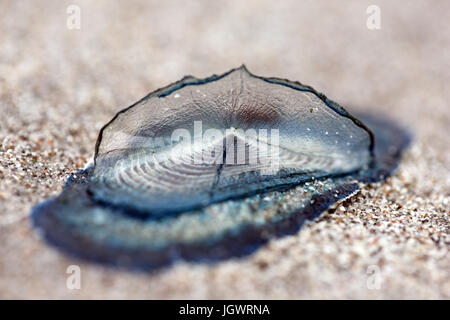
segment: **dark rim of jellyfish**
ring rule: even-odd
[[[174,83],[156,90],[150,93],[132,105],[120,111],[107,123],[101,128],[95,145],[94,163],[95,165],[100,145],[103,138],[103,133],[106,128],[117,119],[119,115],[125,112],[144,101],[154,97],[160,98],[168,95],[184,87],[204,84],[217,81],[238,70],[243,70],[251,76],[260,80],[274,84],[285,86],[295,90],[312,93],[322,100],[325,104],[340,115],[349,118],[358,126],[364,129],[369,134],[370,140],[370,152],[373,154],[375,139],[371,130],[359,120],[347,112],[342,106],[328,98],[324,94],[317,91],[312,87],[296,81],[292,81],[285,79],[273,77],[263,77],[255,75],[248,71],[245,65],[243,65],[220,75],[215,75],[202,79],[197,78],[189,75]]]
[[[97,242],[90,237],[83,236],[73,230],[58,213],[67,208],[77,196],[80,200],[77,209],[96,208],[107,210],[107,214],[124,214],[120,210],[93,200],[88,193],[89,179],[94,167],[82,170],[69,177],[62,193],[57,197],[40,204],[33,209],[32,222],[35,227],[43,231],[44,238],[52,245],[75,257],[115,267],[147,271],[158,270],[181,260],[189,262],[214,262],[235,257],[243,257],[252,253],[270,240],[298,232],[305,221],[314,219],[334,204],[351,196],[359,190],[359,182],[369,183],[385,180],[396,168],[403,152],[410,142],[409,134],[393,122],[379,117],[367,116],[362,117],[367,126],[351,115],[342,107],[311,88],[300,83],[276,78],[264,78],[253,75],[242,66],[219,76],[213,76],[202,80],[189,76],[173,84],[153,92],[126,109],[122,110],[100,130],[95,149],[96,158],[104,129],[122,113],[136,105],[152,97],[162,97],[188,85],[199,85],[221,79],[232,72],[241,68],[256,78],[272,83],[290,87],[294,89],[314,93],[331,108],[341,115],[351,119],[354,123],[367,131],[371,141],[370,150],[373,157],[369,168],[349,175],[353,180],[338,184],[334,188],[316,195],[312,199],[305,207],[290,212],[287,218],[258,225],[247,224],[210,241],[202,239],[190,243],[173,242],[160,249],[149,247],[118,247],[109,243]],[[378,143],[374,144],[374,135],[370,129],[374,130]]]
[[[286,219],[261,225],[245,225],[237,232],[228,232],[219,239],[212,242],[204,241],[196,241],[192,243],[175,242],[160,249],[115,247],[111,245],[100,244],[90,238],[71,232],[70,226],[65,225],[64,221],[57,217],[58,198],[52,199],[37,206],[33,211],[32,215],[33,225],[45,230],[52,230],[43,234],[46,241],[75,258],[79,258],[113,267],[124,268],[136,271],[156,271],[180,261],[199,263],[213,263],[232,258],[240,258],[248,256],[272,239],[294,234],[298,231],[307,220],[313,220],[333,204],[350,197],[358,191],[359,187],[357,183],[347,183],[336,188],[314,196],[309,204],[300,210],[292,212]],[[78,173],[78,178],[69,178],[65,188],[75,188],[77,193],[86,200],[88,207],[96,205],[85,192],[85,180],[89,175],[89,169]]]

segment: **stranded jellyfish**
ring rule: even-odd
[[[189,76],[175,83],[151,93],[131,106],[121,111],[101,129],[95,148],[94,165],[70,177],[61,195],[37,206],[33,213],[33,221],[50,243],[78,256],[100,262],[134,268],[151,269],[161,267],[177,260],[210,261],[248,254],[271,238],[298,231],[303,221],[313,218],[333,204],[357,193],[360,182],[369,183],[385,179],[395,168],[407,140],[405,134],[390,122],[372,117],[364,117],[362,121],[348,113],[344,108],[308,86],[286,80],[254,76],[243,66],[219,76],[200,79]]]

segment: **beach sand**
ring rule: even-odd
[[[369,30],[366,25],[368,2],[284,1],[185,1],[154,2],[142,1],[0,1],[0,298],[144,298],[148,299],[163,298],[254,298],[289,299],[312,298],[430,298],[450,299],[449,211],[450,193],[450,25],[448,21],[450,2],[439,1],[430,5],[423,1],[375,1],[381,10],[381,30]],[[351,200],[328,211],[306,225],[296,234],[273,240],[250,256],[213,264],[183,263],[149,274],[113,269],[72,258],[47,245],[31,227],[30,212],[34,205],[59,194],[68,176],[85,165],[92,156],[99,129],[119,111],[156,89],[178,80],[186,74],[202,77],[222,73],[243,63],[256,75],[286,78],[310,85],[353,111],[385,115],[414,134],[412,144],[405,154],[398,170],[387,182],[365,187]],[[78,264],[81,270],[81,290],[70,290],[66,288],[67,267]],[[75,3],[81,10],[81,29],[68,29],[66,8]]]

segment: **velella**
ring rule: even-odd
[[[370,183],[383,180],[393,172],[407,143],[407,135],[391,122],[374,116],[355,117],[338,104],[309,86],[287,80],[254,76],[243,66],[221,75],[200,79],[189,76],[175,83],[151,93],[131,106],[121,111],[101,129],[95,148],[94,165],[70,177],[61,195],[37,206],[32,214],[34,224],[50,243],[80,257],[104,263],[142,269],[158,268],[179,260],[209,261],[247,255],[269,239],[296,232],[306,219],[312,219],[332,205],[355,194],[363,183]]]

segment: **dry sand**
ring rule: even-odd
[[[450,89],[450,1],[437,1],[430,5],[423,1],[374,1],[381,7],[381,30],[368,30],[366,25],[368,1],[327,2],[317,1],[179,1],[175,2],[119,1],[75,1],[0,1],[0,298],[450,298],[449,213],[450,183]],[[353,110],[387,115],[414,133],[414,139],[396,174],[385,183],[365,188],[347,204],[328,211],[294,235],[275,240],[245,259],[234,259],[213,265],[182,263],[154,274],[139,274],[115,270],[71,258],[44,243],[31,228],[29,216],[32,207],[43,200],[57,195],[70,174],[83,166],[92,155],[98,131],[117,111],[131,104],[153,90],[177,80],[186,74],[202,77],[224,72],[243,63],[257,75],[282,77],[306,83]],[[82,286],[81,290],[67,290],[66,285],[66,268],[73,264],[81,266]],[[66,8],[73,3],[81,7],[81,30],[68,30]]]

